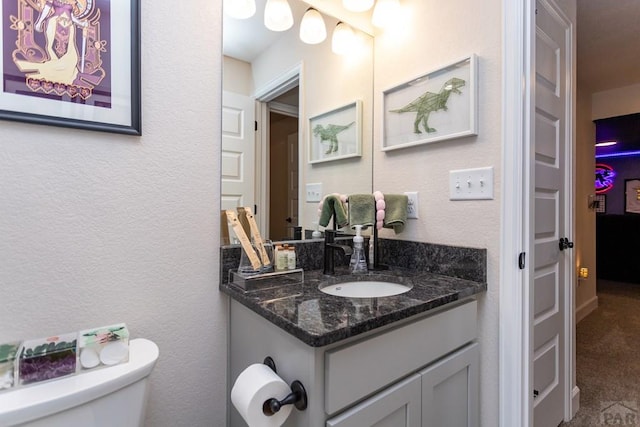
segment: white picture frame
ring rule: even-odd
[[[477,135],[477,56],[473,54],[464,58],[383,91],[383,125],[382,152],[419,145]]]
[[[362,156],[362,100],[357,100],[308,119],[308,163],[313,164]]]

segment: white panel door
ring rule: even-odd
[[[571,86],[570,71],[571,27],[551,4],[552,0],[537,0],[536,5],[535,73],[535,123],[534,156],[532,163],[534,176],[532,240],[535,264],[531,267],[533,334],[533,418],[535,427],[556,427],[563,421],[565,401],[567,394],[565,378],[565,319],[568,314],[565,308],[565,294],[571,257],[566,249],[561,249],[559,242],[565,239],[570,230],[570,211],[567,207],[570,183],[567,155],[571,154],[570,127]]]
[[[254,206],[255,200],[255,104],[252,98],[232,92],[223,91],[222,122],[221,182],[221,209],[234,209],[239,206]]]

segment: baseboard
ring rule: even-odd
[[[572,419],[574,418],[579,408],[580,404],[580,389],[576,386],[575,386],[572,391],[572,405],[571,409],[572,415]]]
[[[576,325],[578,323],[598,307],[598,299],[597,295],[591,299],[586,302],[576,309],[575,317],[576,321]]]

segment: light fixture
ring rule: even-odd
[[[277,31],[279,32],[287,30],[293,26],[293,17],[292,12],[287,0],[267,0],[264,15],[264,23],[267,28],[273,31]]]
[[[327,35],[325,24],[322,16],[315,8],[308,8],[301,21],[299,34],[300,38],[304,43],[311,44],[318,44],[325,40]]]
[[[229,16],[233,18],[240,19],[245,19],[249,18],[254,15],[256,11],[256,7],[255,0],[224,0],[224,12]]]
[[[363,12],[369,10],[373,6],[374,0],[343,0],[342,2],[344,7],[348,10],[354,12]]]
[[[399,0],[378,0],[374,9],[372,17],[372,24],[379,28],[384,28],[397,21],[399,14],[400,8],[400,4]]]
[[[602,147],[616,145],[617,143],[617,141],[604,141],[595,144],[596,147]]]
[[[588,279],[589,275],[589,271],[587,267],[580,267],[579,270],[579,278],[582,279]]]
[[[355,38],[355,34],[352,28],[347,24],[343,22],[338,22],[333,32],[332,39],[332,50],[335,54],[340,55],[344,55],[349,53],[352,49],[354,45]]]

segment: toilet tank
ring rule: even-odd
[[[12,390],[0,394],[0,427],[16,426],[29,427],[137,427],[143,425],[148,391],[147,380],[155,364],[159,354],[158,345],[147,339],[130,340],[129,362],[111,367],[62,378],[44,383]]]

